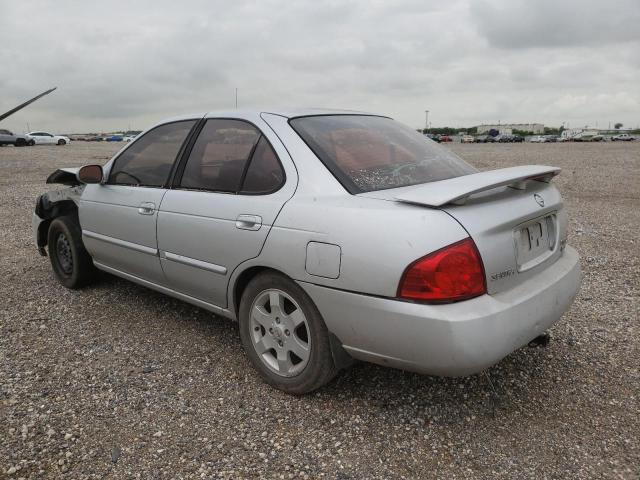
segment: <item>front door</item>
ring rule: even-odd
[[[142,136],[105,167],[106,181],[102,184],[87,185],[81,197],[79,212],[84,244],[96,263],[160,285],[166,284],[159,260],[157,247],[156,228],[159,207],[166,192],[166,186],[171,170],[184,141],[197,120],[188,120],[160,125]]]
[[[291,189],[285,187],[285,174],[282,165],[269,140],[253,125],[244,121],[229,119],[208,119],[195,143],[184,165],[179,170],[173,187],[163,198],[158,216],[158,246],[161,264],[170,287],[180,292],[223,308],[227,307],[227,288],[231,274],[241,262],[258,256],[274,221],[283,204],[291,195]]]

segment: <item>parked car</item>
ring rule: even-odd
[[[8,145],[21,146],[31,146],[35,143],[33,139],[29,138],[25,135],[15,134],[9,130],[4,129],[0,129],[0,146]]]
[[[611,137],[611,141],[632,141],[636,138],[627,133],[623,133]]]
[[[546,331],[568,309],[580,286],[579,254],[567,244],[567,216],[562,197],[551,180],[561,169],[545,166],[521,166],[481,172],[412,129],[383,116],[327,110],[272,110],[185,116],[167,120],[148,130],[104,164],[56,170],[46,181],[72,187],[39,196],[33,218],[34,238],[41,254],[48,253],[56,279],[70,289],[93,282],[96,269],[103,270],[238,321],[241,342],[251,362],[266,382],[289,393],[302,394],[320,387],[354,359],[435,375],[456,376],[479,372]]]
[[[68,137],[59,135],[55,135],[45,132],[40,131],[38,132],[30,132],[26,137],[33,139],[36,145],[46,144],[50,144],[65,145],[71,142],[71,141]]]
[[[500,143],[508,143],[512,142],[512,136],[508,134],[502,134],[495,137],[494,136],[494,141]]]
[[[132,141],[140,135],[141,131],[135,130],[129,130],[124,133],[123,137],[123,141],[128,142]]]
[[[449,135],[443,134],[439,136],[441,144],[443,142],[451,142],[453,141],[451,137]]]
[[[541,135],[536,135],[538,136],[532,136],[529,141],[531,143],[545,143],[547,142],[547,138],[546,137]]]
[[[558,136],[556,135],[545,135],[546,142],[549,143],[556,143],[558,140]]]
[[[599,134],[596,130],[586,130],[576,134],[571,138],[575,142],[598,142],[604,140],[604,136]]]
[[[426,133],[425,136],[434,141],[438,143],[440,143],[441,139],[440,140],[440,135],[435,134],[431,133]]]
[[[123,136],[121,135],[116,134],[108,136],[104,139],[108,142],[119,142],[123,141]]]
[[[474,137],[469,135],[463,135],[460,140],[461,143],[474,143]]]
[[[494,142],[493,137],[492,137],[488,135],[480,135],[475,137],[475,143],[481,143]]]

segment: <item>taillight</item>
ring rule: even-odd
[[[407,299],[438,303],[459,301],[475,297],[486,293],[486,284],[482,260],[474,242],[470,237],[450,245],[417,260],[408,266],[401,279],[398,290],[398,296]]]

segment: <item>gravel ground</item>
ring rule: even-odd
[[[280,393],[262,383],[243,354],[235,324],[194,307],[112,277],[82,291],[68,291],[55,282],[47,259],[37,255],[29,223],[36,195],[46,190],[45,177],[57,167],[105,161],[119,145],[76,143],[66,147],[0,148],[0,299],[0,478],[219,478],[638,478],[640,474],[640,382],[639,321],[640,142],[599,144],[449,145],[481,170],[534,162],[561,166],[564,172],[556,181],[565,196],[570,217],[569,242],[580,251],[584,273],[583,288],[572,308],[552,330],[552,342],[545,348],[525,348],[514,353],[483,375],[457,379],[434,378],[363,364],[356,365],[318,393],[299,398]]]

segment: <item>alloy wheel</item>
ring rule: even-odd
[[[254,349],[263,363],[271,370],[277,374],[286,377],[295,376],[303,370],[309,361],[311,350],[311,344],[309,326],[306,316],[298,304],[291,296],[279,289],[268,289],[260,293],[253,302],[250,312],[250,335]]]

